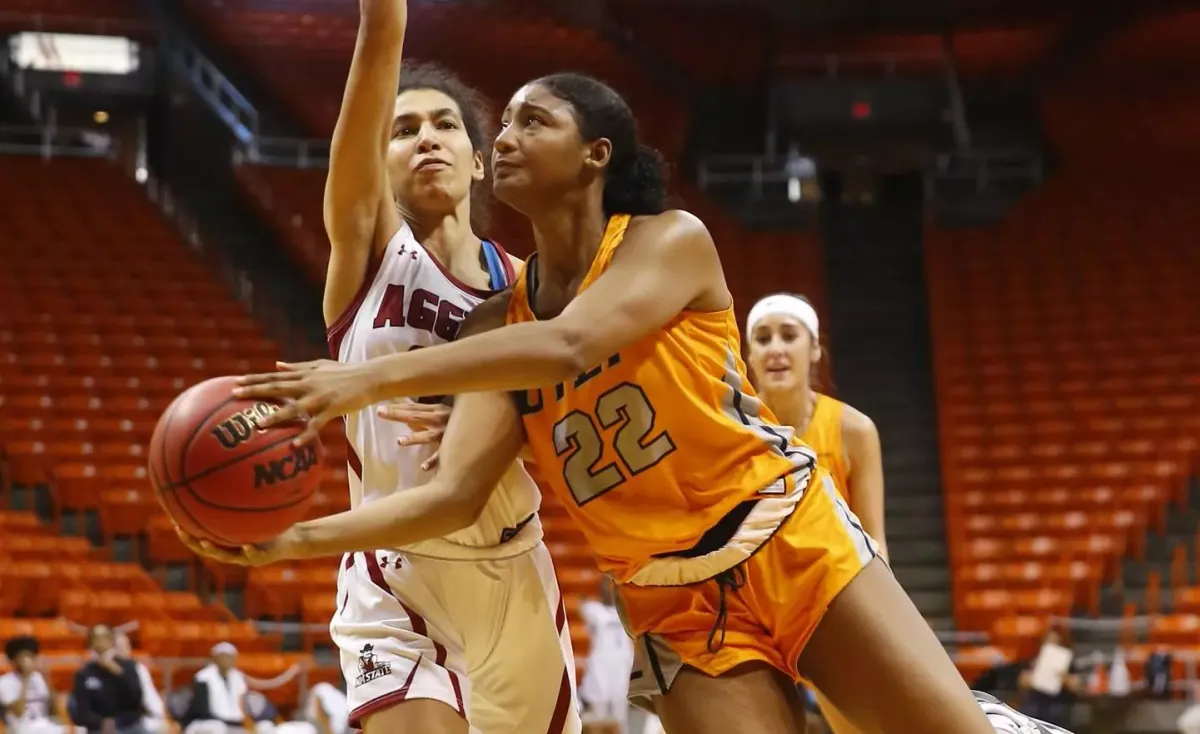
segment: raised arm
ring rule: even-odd
[[[731,301],[714,243],[705,226],[691,214],[675,211],[645,219],[632,226],[608,269],[554,318],[507,326],[499,330],[458,339],[452,343],[381,358],[356,365],[331,365],[244,377],[237,395],[269,399],[290,398],[294,401],[263,423],[266,427],[308,415],[310,425],[299,440],[311,440],[326,421],[388,398],[536,388],[570,379],[628,345],[661,328],[685,310],[714,311],[729,307]]]
[[[330,164],[324,195],[324,224],[332,246],[323,304],[326,324],[333,324],[347,308],[361,284],[371,260],[402,224],[395,206],[386,168],[386,153],[393,117],[407,17],[407,0],[360,0],[360,24],[341,107],[332,138]]]

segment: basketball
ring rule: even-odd
[[[221,377],[199,383],[178,396],[159,419],[150,441],[149,472],[159,500],[174,522],[189,535],[226,547],[265,542],[304,518],[320,483],[321,446],[316,442],[295,448],[291,443],[301,430],[299,424],[260,429],[257,421],[277,410],[276,404],[233,397],[236,377]]]

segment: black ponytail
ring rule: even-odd
[[[662,213],[667,207],[667,184],[665,172],[665,162],[660,152],[652,147],[639,143],[630,160],[619,168],[615,159],[608,171],[603,194],[604,213],[609,216],[619,213],[634,215],[652,215]]]
[[[668,206],[666,166],[663,157],[659,151],[639,141],[637,122],[626,101],[611,87],[592,77],[575,73],[559,73],[539,79],[535,82],[572,106],[580,133],[585,140],[608,139],[612,145],[611,159],[607,170],[603,195],[603,211],[608,217],[615,214],[652,215],[662,213]]]

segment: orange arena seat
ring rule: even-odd
[[[197,560],[178,540],[147,483],[145,448],[159,414],[180,390],[208,376],[269,368],[281,351],[170,230],[139,188],[107,162],[96,160],[49,160],[5,157],[0,169],[0,219],[5,220],[6,236],[0,242],[6,265],[0,276],[0,451],[3,499],[14,486],[49,485],[57,517],[66,512],[97,512],[105,541],[121,535],[141,539],[152,564],[183,564],[190,573]],[[143,651],[153,655],[206,657],[213,643],[224,638],[238,645],[263,677],[275,676],[279,655],[260,662],[254,657],[280,648],[280,637],[258,634],[251,623],[233,622],[224,606],[205,603],[193,592],[166,591],[139,565],[103,561],[109,551],[93,549],[87,539],[61,536],[56,527],[43,525],[34,513],[0,511],[0,637],[33,633],[50,654],[73,653],[83,649],[82,635],[73,624],[141,622],[133,637]],[[51,667],[50,676],[59,689],[69,688],[78,660]],[[179,685],[194,671],[182,667],[167,672],[151,666],[160,685],[166,673]],[[280,706],[295,706],[296,682],[275,695]],[[338,672],[323,669],[308,678],[336,679]],[[44,215],[66,207],[73,213],[69,219]],[[65,6],[75,0],[53,0]]]
[[[1177,124],[1158,107],[1165,88],[1151,67],[1166,55],[1193,58],[1195,45],[1180,41],[1200,27],[1200,14],[1184,12],[1140,21],[1108,41],[1044,100],[1045,120],[1063,159],[1054,177],[1013,207],[997,227],[926,231],[925,251],[946,518],[960,626],[1028,642],[1036,638],[1038,611],[1016,606],[1017,585],[1006,564],[1030,562],[1093,569],[1040,588],[1071,593],[1073,605],[1087,608],[1097,579],[1114,581],[1123,555],[1145,558],[1147,533],[1164,533],[1175,507],[1189,507],[1188,484],[1200,458],[1200,341],[1195,314],[1194,284],[1200,273],[1200,254],[1190,240],[1200,217],[1189,204],[1199,190],[1191,173],[1198,155],[1190,125]],[[1152,639],[1180,644],[1195,634],[1190,614],[1200,609],[1197,592],[1187,587],[1187,551],[1176,548],[1170,576],[1177,616],[1161,617],[1150,634]],[[1154,614],[1161,573],[1154,572],[1143,605]],[[1156,103],[1131,107],[1128,99],[1144,97]],[[1191,120],[1200,108],[1190,98],[1186,103]]]

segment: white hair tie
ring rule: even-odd
[[[819,340],[819,318],[814,308],[806,301],[798,297],[787,294],[776,294],[760,299],[750,311],[746,324],[746,339],[749,340],[755,326],[765,317],[775,315],[781,315],[793,318],[803,325],[810,333],[814,340]]]

